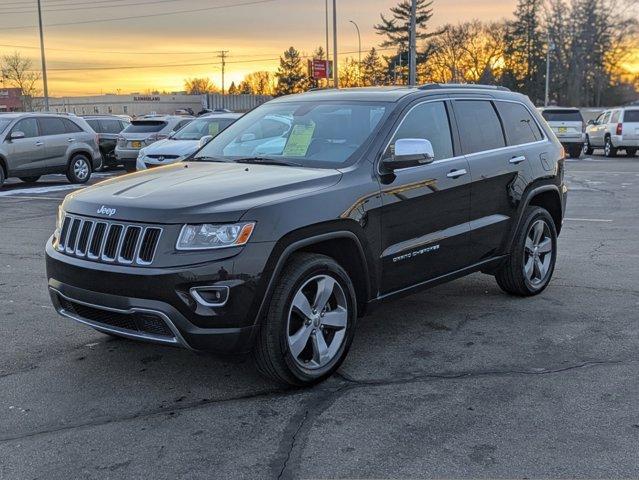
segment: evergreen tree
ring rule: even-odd
[[[283,57],[280,57],[280,65],[276,74],[278,81],[276,89],[276,95],[284,95],[303,92],[307,89],[308,82],[308,78],[304,70],[299,52],[292,46],[285,51]]]
[[[312,71],[309,70],[308,75],[308,84],[309,88],[319,88],[326,84],[327,80],[323,79],[314,79],[312,76]],[[320,44],[313,53],[313,59],[326,60],[326,53],[323,47]]]
[[[380,15],[382,22],[374,26],[378,35],[387,37],[381,44],[382,47],[397,47],[401,51],[408,50],[411,12],[411,0],[401,0],[397,6],[390,9],[392,15],[388,18],[381,14]],[[442,32],[435,32],[427,33],[426,31],[428,24],[432,17],[433,13],[432,7],[434,0],[417,0],[416,31],[416,41],[425,40],[441,33]]]
[[[235,95],[239,93],[238,90],[238,89],[234,81],[233,81],[230,86],[228,90],[228,94],[231,95]]]
[[[371,86],[384,85],[386,82],[386,69],[382,62],[382,61],[375,48],[373,47],[362,61],[361,69],[362,73],[362,83],[366,86]]]

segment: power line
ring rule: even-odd
[[[151,18],[181,14],[194,13],[230,8],[256,5],[275,2],[279,0],[255,0],[246,2],[233,4],[215,6],[196,9],[176,11],[142,15],[122,17],[100,19],[70,22],[56,23],[45,25],[47,28],[53,27],[79,25],[98,23],[104,23],[116,21],[121,21],[145,18]],[[24,25],[20,26],[3,26],[2,30],[15,30],[36,28],[36,25]]]
[[[132,6],[136,6],[167,3],[180,2],[185,0],[153,0],[135,3],[126,3],[115,5],[113,5],[112,0],[98,0],[100,1],[66,4],[56,5],[56,7],[63,6],[74,6],[74,8],[69,8],[43,9],[44,13],[49,13],[86,10],[110,8],[118,8]],[[32,13],[35,11],[29,8],[28,10],[14,11],[3,11],[2,14],[19,14]],[[95,5],[98,4],[106,4],[107,5]]]

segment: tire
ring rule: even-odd
[[[632,157],[636,156],[637,150],[637,148],[627,148],[626,150],[626,154],[628,157]]]
[[[22,182],[29,183],[36,183],[40,178],[40,176],[30,176],[28,177],[19,177]]]
[[[592,155],[594,151],[594,149],[591,145],[589,141],[589,137],[587,135],[584,144],[582,148],[582,153],[585,155]]]
[[[609,158],[612,158],[617,156],[618,149],[614,147],[611,141],[611,139],[608,135],[605,140],[604,151],[605,156]]]
[[[557,250],[557,235],[554,222],[548,211],[541,207],[529,206],[525,211],[520,225],[515,235],[511,252],[506,262],[496,273],[496,280],[501,289],[507,293],[519,296],[532,296],[541,293],[550,282],[555,266]],[[535,236],[540,224],[542,229],[540,238]],[[543,252],[548,246],[552,250]],[[534,266],[538,260],[540,267]]]
[[[67,177],[69,181],[74,184],[84,184],[90,179],[92,171],[91,161],[85,154],[77,154],[71,158],[67,171]]]
[[[265,376],[277,382],[294,386],[309,386],[324,380],[337,370],[348,353],[354,334],[357,316],[357,305],[354,287],[346,271],[332,258],[322,255],[306,253],[299,253],[292,256],[279,276],[265,317],[261,323],[253,355],[258,370]],[[321,306],[323,297],[327,299],[326,308],[320,310],[312,308]],[[324,355],[317,355],[323,349]],[[317,295],[320,290],[325,295]],[[301,311],[306,311],[308,315],[303,315]]]
[[[136,165],[132,165],[126,164],[128,165],[124,165],[125,171],[128,173],[132,173],[137,171]]]
[[[579,159],[581,155],[582,151],[582,147],[578,145],[571,145],[568,149],[568,153],[570,157],[570,158]]]
[[[5,176],[4,169],[1,163],[0,164],[0,188],[2,188],[6,178]]]

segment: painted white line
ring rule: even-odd
[[[572,170],[568,170],[567,169],[566,174],[571,174],[575,173],[582,174],[594,174],[599,175],[603,174],[624,175],[632,175],[634,174],[639,175],[635,172],[631,172],[609,171],[584,171]]]
[[[15,196],[11,196],[8,198],[14,199],[18,199],[23,200],[21,199],[32,200],[39,200],[56,201],[61,202],[65,199],[63,198],[52,197],[40,196],[35,196],[17,195],[13,195]]]
[[[603,222],[608,223],[614,221],[611,219],[597,219],[579,218],[564,218],[564,220],[569,221],[573,221],[592,222]]]
[[[86,185],[61,185],[59,186],[40,187],[9,191],[0,191],[0,196],[19,196],[23,194],[31,194],[46,193],[58,191],[72,190],[86,188]]]

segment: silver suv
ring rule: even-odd
[[[545,107],[539,109],[542,115],[547,122],[558,139],[562,144],[568,155],[572,158],[579,158],[581,154],[585,139],[584,131],[585,123],[580,110],[576,108],[556,107]]]
[[[136,170],[136,163],[140,149],[152,144],[157,141],[168,138],[170,134],[180,129],[193,120],[193,117],[175,116],[149,116],[141,119],[132,120],[131,124],[120,133],[115,150],[115,156],[118,162],[122,164],[126,170],[131,172]]]
[[[629,157],[635,156],[639,147],[639,108],[636,107],[632,108],[620,108],[607,110],[603,112],[594,120],[589,121],[586,130],[586,137],[583,150],[585,154],[592,154],[595,148],[603,148],[604,152],[607,157],[615,157],[619,150],[624,150]]]
[[[82,118],[72,115],[67,115],[36,113],[0,113],[0,187],[8,177],[17,177],[28,183],[36,182],[42,175],[54,173],[65,173],[71,183],[84,183],[88,181],[93,170],[101,165],[101,156],[98,145],[97,135]]]

